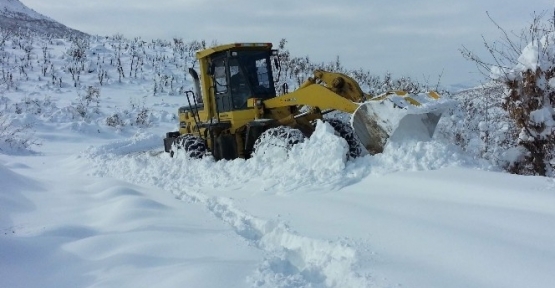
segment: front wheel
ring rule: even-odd
[[[279,126],[277,127],[268,129],[261,134],[254,143],[253,150],[254,154],[263,154],[275,149],[284,150],[289,150],[296,144],[304,142],[305,138],[304,134],[298,129],[293,128],[286,126]]]
[[[353,128],[349,124],[345,123],[340,120],[336,119],[327,119],[326,122],[332,126],[336,133],[336,135],[346,140],[348,144],[349,148],[348,154],[349,158],[356,158],[362,156],[364,149],[362,145],[355,134]]]
[[[198,136],[190,134],[181,135],[175,139],[170,152],[170,155],[172,158],[179,149],[183,149],[188,157],[196,159],[201,158],[205,155],[208,149],[206,143],[204,139]]]

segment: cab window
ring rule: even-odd
[[[227,79],[225,63],[225,59],[219,59],[215,61],[214,66],[214,73],[215,89],[217,94],[224,93],[228,92],[227,91]]]

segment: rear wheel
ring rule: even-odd
[[[170,152],[170,156],[173,157],[178,150],[183,149],[188,157],[197,159],[202,157],[207,153],[207,148],[205,140],[198,136],[190,134],[185,134],[176,138]]]
[[[330,124],[334,128],[336,135],[341,137],[347,141],[349,147],[348,156],[351,158],[356,158],[362,155],[364,150],[362,145],[356,136],[353,129],[349,124],[337,119],[327,119],[326,122]]]
[[[279,126],[277,127],[268,129],[261,134],[254,143],[253,150],[254,153],[264,153],[272,149],[278,148],[289,150],[296,144],[304,142],[305,138],[304,134],[298,129],[293,128],[286,126]]]

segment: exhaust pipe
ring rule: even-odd
[[[189,73],[193,79],[194,83],[195,95],[195,103],[203,103],[202,98],[200,86],[200,80],[198,74],[193,68],[189,68]]]

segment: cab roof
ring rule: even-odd
[[[197,52],[196,55],[197,59],[204,58],[212,54],[223,51],[232,50],[270,50],[272,47],[272,43],[230,43],[232,44],[227,44],[211,47]]]

